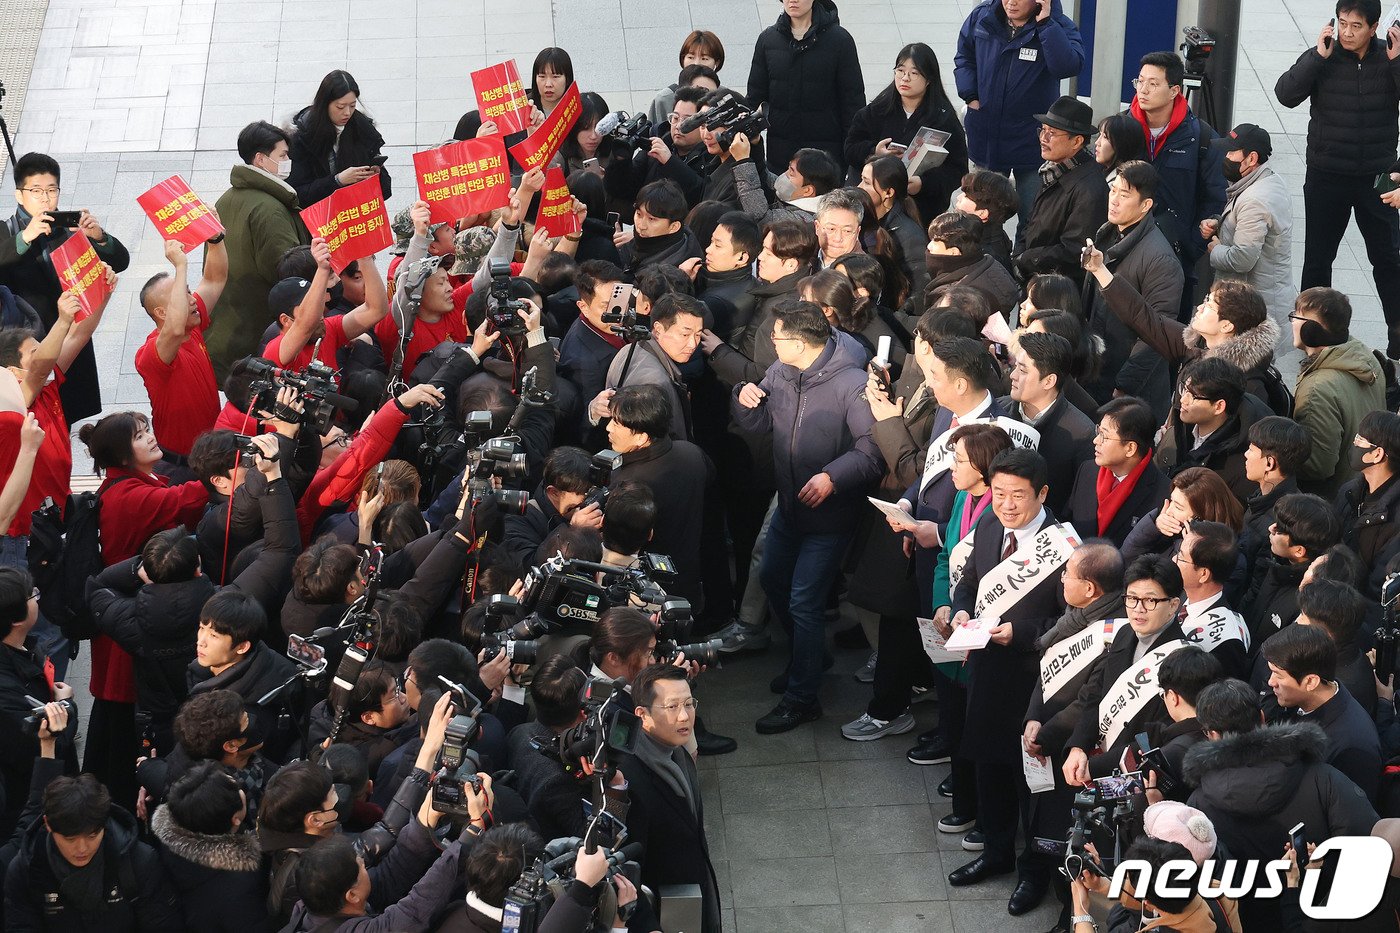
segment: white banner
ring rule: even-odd
[[[1125,619],[1110,619],[1092,623],[1080,632],[1056,643],[1047,649],[1041,660],[1040,673],[1043,698],[1048,701],[1055,697],[1097,659],[1111,642],[1117,626],[1128,624]]]
[[[949,589],[949,600],[953,599],[957,595],[958,586],[965,572],[967,561],[972,553],[975,527],[956,543],[949,553],[948,563],[950,584]]]
[[[931,482],[953,465],[954,447],[950,439],[956,428],[951,428],[929,444],[920,484],[921,492]],[[959,426],[974,424],[994,424],[1006,431],[1015,447],[1026,449],[1036,449],[1040,440],[1040,434],[1035,428],[1004,416],[999,416],[992,418],[980,418],[961,420]]]
[[[1250,638],[1247,628],[1239,615],[1223,605],[1216,605],[1200,615],[1189,615],[1181,623],[1184,638],[1188,643],[1200,646],[1204,651],[1211,652],[1228,640],[1236,639],[1242,642],[1248,651]]]
[[[1157,681],[1160,664],[1169,654],[1187,645],[1185,641],[1177,640],[1160,646],[1126,669],[1105,693],[1098,710],[1099,747],[1106,750],[1116,742],[1123,730],[1135,715],[1144,708],[1149,701],[1158,695]]]
[[[1044,527],[1035,537],[1030,548],[1023,547],[1002,561],[980,580],[978,598],[972,614],[974,618],[993,615],[1004,617],[1025,595],[1060,569],[1080,543],[1078,535],[1068,523]]]

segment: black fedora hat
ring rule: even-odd
[[[1042,124],[1065,131],[1071,135],[1079,135],[1088,138],[1096,134],[1096,128],[1093,123],[1093,111],[1089,105],[1072,96],[1061,96],[1048,107],[1048,113],[1034,115],[1035,119]]]

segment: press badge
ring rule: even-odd
[[[1020,60],[1029,61],[1033,61],[1037,60],[1038,54],[1038,49],[1029,47],[1022,47],[1019,51],[1019,56]]]

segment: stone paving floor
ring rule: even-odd
[[[254,119],[284,122],[310,100],[321,77],[334,67],[350,69],[363,87],[362,102],[388,139],[389,169],[406,181],[412,152],[445,140],[470,102],[469,72],[513,56],[525,73],[539,48],[556,44],[571,50],[581,88],[599,91],[613,108],[644,109],[656,90],[674,80],[676,47],[690,28],[711,28],[725,40],[729,60],[721,77],[742,89],[755,36],[780,12],[775,0],[114,0],[50,0],[23,106],[11,99],[4,110],[20,151],[49,151],[63,162],[63,207],[90,209],[132,249],[133,260],[95,338],[108,408],[142,407],[146,399],[132,357],[151,326],[135,300],[141,282],[164,266],[160,241],[135,204],[136,195],[175,172],[211,201],[226,188],[237,130]],[[850,678],[865,653],[842,651],[822,690],[826,719],[775,738],[756,736],[751,722],[773,705],[766,682],[780,667],[777,647],[766,656],[732,662],[701,686],[710,728],[740,738],[738,753],[702,762],[712,844],[724,898],[727,931],[964,931],[1048,929],[1055,914],[1047,907],[1018,920],[1004,913],[1010,880],[951,891],[945,875],[968,859],[955,837],[933,829],[949,806],[934,790],[947,768],[915,768],[903,760],[907,737],[857,744],[842,740],[838,726],[863,710],[869,691]],[[1274,166],[1295,190],[1295,276],[1301,266],[1305,111],[1284,110],[1273,98],[1272,85],[1332,14],[1329,0],[1245,0],[1235,122],[1256,122],[1274,134]],[[949,89],[956,31],[974,0],[840,0],[841,19],[857,40],[870,97],[883,87],[902,44],[925,40],[938,52]],[[1384,336],[1379,307],[1360,237],[1353,227],[1339,251],[1334,282],[1354,299],[1357,332],[1374,344]],[[936,722],[936,706],[916,706],[920,730]],[[413,186],[402,180],[390,208],[407,205]],[[68,678],[85,694],[85,656]]]

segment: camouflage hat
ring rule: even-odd
[[[481,261],[487,254],[494,242],[495,234],[491,229],[483,226],[477,226],[457,233],[454,240],[456,261],[448,273],[452,275],[470,275],[475,274]]]
[[[391,253],[397,255],[405,254],[414,232],[414,228],[409,208],[403,208],[395,214],[391,223],[391,229],[396,239],[395,245],[391,248]],[[445,223],[429,224],[428,236],[430,240]]]

